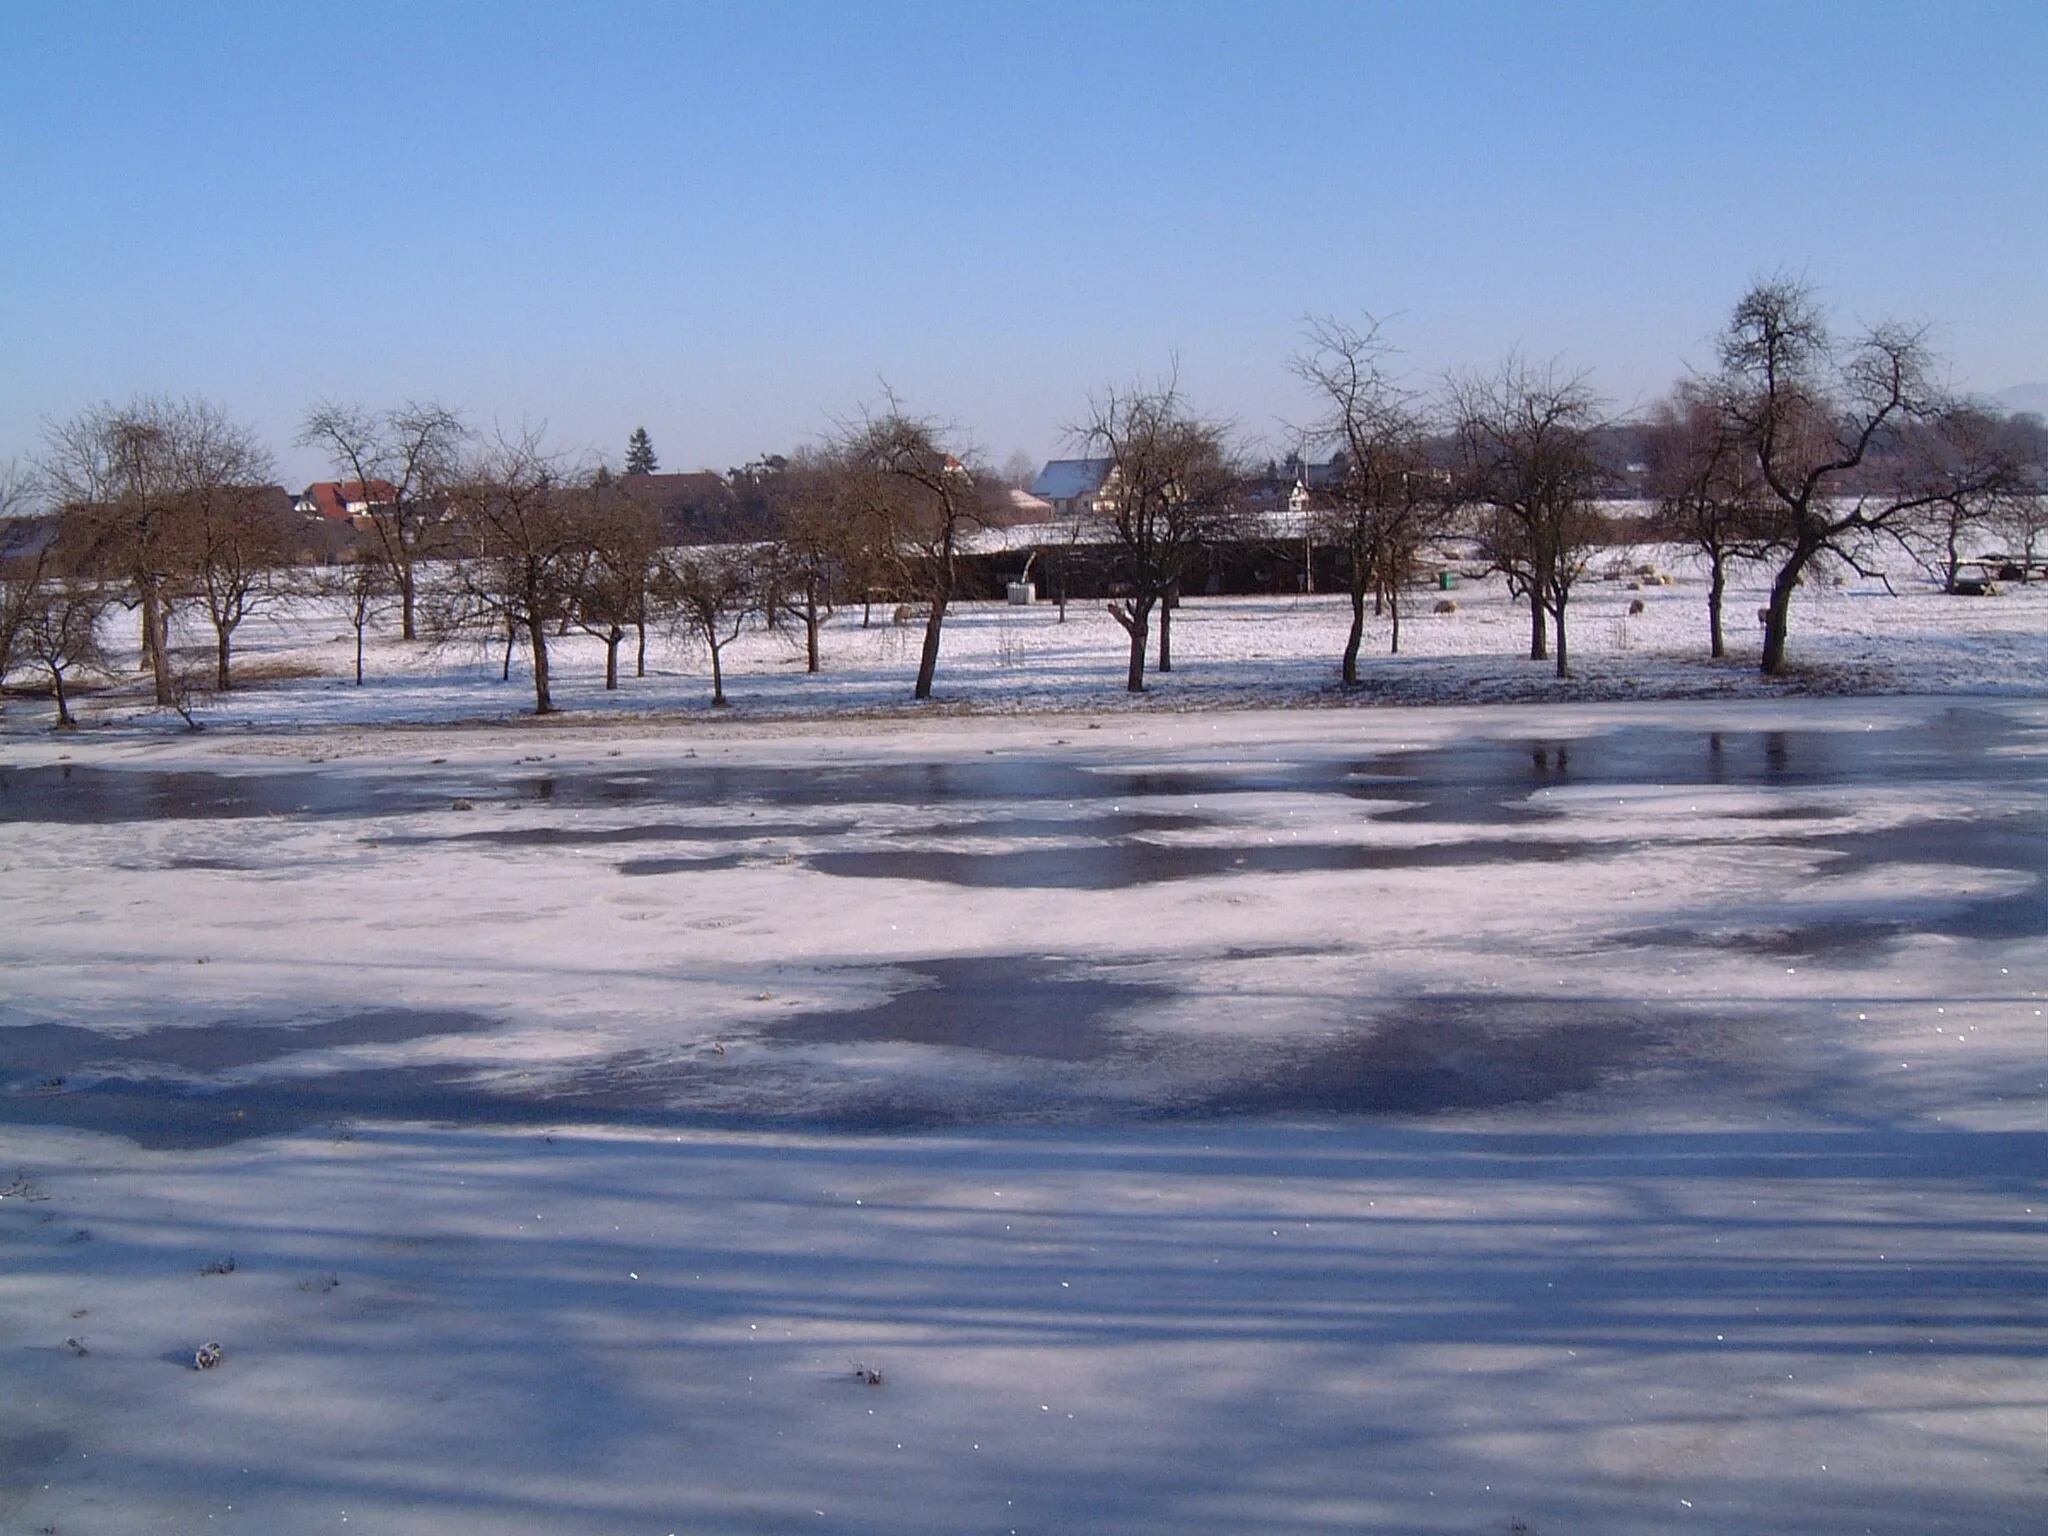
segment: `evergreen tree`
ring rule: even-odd
[[[636,427],[630,437],[625,460],[625,473],[630,474],[653,474],[659,465],[647,430],[643,427]]]

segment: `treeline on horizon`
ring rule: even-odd
[[[1778,276],[1745,292],[1720,333],[1716,371],[1686,378],[1637,419],[1611,421],[1588,375],[1516,355],[1422,392],[1394,371],[1395,352],[1376,323],[1311,322],[1292,364],[1317,410],[1285,464],[1248,465],[1224,426],[1196,411],[1173,378],[1098,393],[1072,438],[1098,472],[1081,514],[1051,524],[1033,547],[1066,600],[1069,563],[1086,549],[1128,643],[1127,688],[1142,692],[1147,668],[1171,670],[1171,612],[1228,550],[1283,541],[1333,560],[1351,600],[1339,671],[1354,686],[1368,606],[1393,615],[1390,645],[1399,650],[1401,601],[1430,551],[1455,536],[1529,608],[1529,656],[1567,675],[1570,602],[1597,549],[1622,539],[1683,543],[1704,558],[1710,655],[1726,655],[1721,606],[1732,567],[1754,561],[1771,572],[1760,665],[1767,676],[1786,669],[1792,596],[1821,562],[1875,575],[1887,550],[1902,550],[1954,591],[1971,540],[1994,529],[2027,574],[2048,520],[2048,426],[1948,394],[1923,332],[1892,324],[1838,335],[1813,288]],[[580,630],[604,641],[607,688],[617,688],[627,641],[644,676],[650,626],[689,633],[709,652],[714,707],[725,704],[721,651],[750,622],[801,624],[809,671],[821,670],[818,630],[839,608],[889,603],[924,619],[913,698],[931,696],[948,606],[974,590],[965,577],[976,531],[1017,520],[1011,481],[975,460],[956,432],[885,394],[814,445],[731,471],[722,514],[682,528],[647,493],[659,465],[645,429],[633,432],[623,467],[572,464],[531,432],[477,434],[443,403],[315,407],[297,441],[322,450],[353,507],[351,548],[314,548],[255,433],[204,400],[145,398],[50,425],[36,462],[1,477],[0,679],[25,671],[46,682],[63,727],[79,674],[112,671],[105,622],[117,607],[138,614],[139,656],[158,705],[190,716],[195,690],[232,688],[234,632],[261,607],[314,595],[342,603],[354,626],[359,684],[366,632],[388,614],[405,641],[488,635],[528,648],[538,713],[551,713],[550,637]],[[171,614],[199,608],[215,636],[209,677],[180,672],[170,642]],[[1622,495],[1648,508],[1617,530],[1608,502]]]

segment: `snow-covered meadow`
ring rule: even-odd
[[[1361,703],[1430,695],[1551,701],[1420,709],[1240,709],[1233,703],[1346,703],[1329,686],[1342,600],[1188,603],[1176,631],[1177,673],[1133,707],[1106,617],[973,607],[950,623],[936,719],[906,706],[914,637],[839,620],[818,679],[773,635],[744,642],[720,718],[681,651],[607,700],[588,651],[562,665],[563,721],[535,725],[490,659],[380,645],[372,687],[339,682],[349,648],[303,629],[251,634],[250,660],[279,678],[210,703],[197,736],[115,692],[70,736],[11,701],[0,791],[0,1531],[644,1532],[2031,1531],[2048,1524],[2048,1252],[2044,731],[2036,593],[1976,601],[1836,588],[1801,596],[1790,685],[1701,660],[1696,592],[1588,589],[1565,683],[1514,655],[1522,617],[1482,587],[1404,630],[1404,657],[1372,662]]]
[[[1990,599],[1947,596],[1923,579],[1901,574],[1891,586],[1841,571],[1815,579],[1794,601],[1790,676],[1766,683],[1755,674],[1766,572],[1738,566],[1725,605],[1728,658],[1708,659],[1703,573],[1685,551],[1659,546],[1615,554],[1584,580],[1570,610],[1571,678],[1526,658],[1529,618],[1498,577],[1463,576],[1454,590],[1416,589],[1407,594],[1399,655],[1389,655],[1390,622],[1369,620],[1356,692],[1337,685],[1349,601],[1340,594],[1188,600],[1174,617],[1174,672],[1150,678],[1151,693],[1135,700],[1124,694],[1125,636],[1098,603],[1049,604],[958,603],[946,621],[934,704],[911,704],[922,624],[898,624],[888,607],[839,609],[822,628],[823,671],[806,673],[799,626],[749,627],[723,655],[732,712],[741,719],[929,713],[1216,708],[1349,703],[1571,702],[1644,698],[1778,697],[1785,693],[2035,693],[2048,659],[2048,584],[2010,585]],[[236,634],[237,674],[247,685],[227,695],[201,694],[197,718],[210,726],[255,728],[502,720],[533,708],[524,648],[515,646],[508,680],[501,646],[400,644],[393,613],[379,614],[366,649],[366,684],[354,685],[354,634],[338,607],[305,597],[258,610]],[[647,677],[633,677],[633,638],[624,644],[622,687],[605,691],[602,643],[579,631],[551,641],[556,705],[579,715],[705,714],[711,701],[708,657],[686,637],[651,632]],[[148,714],[147,691],[128,679],[84,701],[85,720],[135,723]],[[184,669],[197,678],[211,675],[211,635],[189,610],[179,620]],[[11,730],[48,722],[49,706],[18,698],[6,711]],[[132,663],[132,623],[109,623],[109,652]],[[1637,566],[1655,567],[1671,584],[1640,581]]]

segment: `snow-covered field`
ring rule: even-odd
[[[1794,600],[1790,676],[1767,683],[1756,675],[1763,572],[1742,568],[1724,604],[1730,656],[1707,658],[1704,580],[1685,552],[1658,546],[1615,559],[1619,580],[1588,575],[1569,612],[1573,677],[1556,680],[1549,664],[1526,660],[1528,617],[1497,578],[1463,579],[1454,591],[1411,591],[1398,656],[1388,655],[1389,622],[1369,621],[1358,691],[1336,686],[1349,602],[1342,595],[1188,600],[1174,619],[1174,670],[1135,701],[1123,692],[1126,640],[1099,603],[1017,608],[992,603],[956,604],[946,623],[934,705],[910,703],[922,628],[878,607],[864,629],[860,609],[840,610],[823,629],[823,671],[806,674],[799,628],[749,629],[724,657],[732,712],[743,719],[886,713],[1138,710],[1373,703],[1575,702],[1643,698],[1777,697],[1787,693],[2036,693],[2048,667],[2048,585],[2009,586],[1993,598],[1947,597],[1923,580],[1816,579]],[[510,681],[502,680],[502,653],[467,643],[440,647],[397,643],[392,615],[382,615],[368,645],[366,685],[353,685],[354,635],[339,611],[310,600],[257,612],[235,638],[244,690],[203,698],[198,717],[216,728],[496,720],[533,708],[525,654],[515,649]],[[552,642],[556,705],[576,714],[705,714],[710,700],[709,663],[699,647],[660,633],[650,637],[649,677],[634,678],[629,639],[621,688],[604,691],[602,644],[579,633]],[[146,713],[146,693],[130,681],[86,701],[86,720],[133,722]],[[187,671],[207,675],[211,633],[188,621],[180,627]],[[49,707],[26,699],[9,705],[5,721],[16,730],[49,720]],[[1646,563],[1672,576],[1674,585],[1642,585],[1626,572]],[[132,626],[110,628],[109,647],[132,661]]]
[[[835,625],[825,677],[806,679],[775,636],[747,641],[719,720],[680,654],[606,701],[587,652],[564,659],[565,723],[461,730],[378,725],[516,716],[524,696],[481,660],[381,646],[371,688],[302,676],[217,700],[196,737],[109,694],[79,734],[49,735],[32,700],[8,705],[0,809],[0,1532],[1208,1532],[2036,1531],[2048,1526],[2048,1084],[2041,1067],[2048,964],[2037,594],[1974,601],[1832,589],[1802,596],[1791,690],[1698,658],[1698,606],[1687,588],[1588,593],[1566,684],[1513,655],[1520,615],[1470,587],[1370,668],[1367,700],[1428,694],[1578,701],[1408,710],[1188,707],[1326,701],[1340,602],[1189,603],[1175,636],[1181,670],[1130,709],[1108,619],[974,607],[949,626],[942,719],[905,707],[914,637]],[[252,662],[340,671],[348,648],[282,631],[250,645]],[[1814,697],[1922,685],[1976,697]]]

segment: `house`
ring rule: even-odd
[[[314,482],[294,502],[294,509],[303,515],[338,521],[351,521],[371,515],[379,508],[393,505],[398,495],[397,488],[382,479]]]
[[[1029,489],[1029,494],[1050,504],[1053,518],[1064,520],[1091,517],[1113,511],[1115,503],[1113,484],[1116,473],[1114,459],[1100,458],[1049,461]]]

